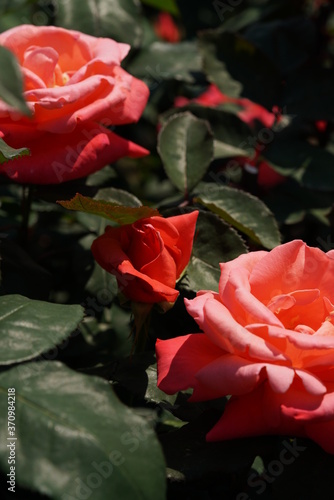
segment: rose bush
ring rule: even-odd
[[[165,218],[157,216],[139,220],[132,224],[124,225],[120,227],[107,227],[105,233],[94,241],[91,248],[94,257],[101,267],[116,276],[120,290],[129,299],[136,302],[152,303],[167,302],[175,302],[179,292],[175,288],[176,281],[180,278],[190,259],[198,212],[194,211],[188,214]]]
[[[119,66],[129,50],[129,46],[110,39],[93,37],[79,32],[51,26],[20,25],[0,34],[0,44],[15,54],[21,67],[24,80],[24,96],[32,113],[31,119],[14,110],[4,102],[0,102],[0,134],[11,147],[28,147],[32,155],[1,165],[1,171],[13,180],[24,183],[48,184],[61,182],[85,176],[124,156],[138,157],[148,153],[145,149],[111,132],[106,126],[120,125],[138,121],[147,102],[149,92],[147,86]]]
[[[328,452],[334,452],[334,250],[324,254],[320,249],[309,247],[301,241],[296,240],[277,247],[270,252],[260,251],[242,255],[230,262],[221,264],[221,275],[218,293],[201,291],[194,300],[186,301],[187,310],[194,318],[204,333],[192,334],[164,341],[157,341],[156,349],[158,358],[158,386],[168,394],[193,387],[192,401],[208,400],[228,395],[232,395],[221,418],[207,436],[208,441],[222,440],[256,435],[279,434],[311,438]]]

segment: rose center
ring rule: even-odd
[[[287,294],[282,294],[274,296],[270,301],[267,306],[279,319],[286,328],[309,334],[313,334],[320,326],[325,319],[324,312],[323,301],[320,297],[320,291],[317,289],[312,289],[308,290],[297,290]]]
[[[63,72],[59,63],[59,56],[56,50],[51,47],[30,46],[25,52],[24,56],[23,69],[25,70],[26,90],[29,90],[39,88],[49,88],[62,86],[66,85],[70,78],[70,72]]]

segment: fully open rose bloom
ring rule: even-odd
[[[329,453],[334,453],[334,250],[324,254],[320,249],[309,247],[301,241],[294,241],[277,247],[270,252],[260,251],[242,255],[230,262],[221,264],[221,275],[218,293],[201,291],[194,300],[186,301],[187,310],[193,316],[204,333],[193,334],[157,342],[158,370],[158,386],[169,394],[191,387],[194,389],[191,401],[209,400],[227,395],[232,395],[227,404],[224,414],[207,436],[210,441],[269,434],[282,434],[312,438]]]
[[[94,257],[101,267],[116,276],[120,290],[129,300],[146,303],[175,302],[179,293],[175,288],[176,282],[180,277],[187,265],[191,255],[198,212],[195,211],[187,214],[166,218],[155,216],[139,220],[132,224],[124,225],[120,227],[107,227],[105,233],[94,241],[91,248]]]
[[[29,147],[31,155],[1,165],[0,171],[17,182],[44,184],[57,183],[85,176],[124,156],[138,157],[148,153],[145,149],[124,139],[107,129],[104,125],[110,126],[130,123],[139,120],[148,98],[148,89],[146,85],[126,72],[119,65],[129,51],[129,46],[110,39],[93,37],[79,32],[51,26],[42,26],[21,25],[0,34],[0,44],[15,54],[20,64],[24,80],[24,96],[32,113],[31,119],[14,110],[4,102],[0,102],[0,135],[12,148]]]

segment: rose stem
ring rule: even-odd
[[[34,186],[26,185],[22,185],[22,191],[21,210],[22,216],[20,230],[20,241],[22,246],[25,247],[27,246],[29,231],[29,220],[31,208],[34,192]]]

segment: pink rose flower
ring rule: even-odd
[[[194,300],[186,301],[187,310],[205,333],[188,335],[164,341],[157,341],[156,349],[158,360],[158,386],[169,394],[192,387],[194,391],[191,400],[200,401],[231,395],[223,415],[207,436],[208,441],[224,440],[248,436],[279,434],[311,438],[330,453],[334,452],[334,251],[324,252],[316,248],[311,248],[301,241],[296,240],[279,246],[269,252],[260,251],[242,255],[230,262],[221,264],[221,275],[218,293],[201,291]]]
[[[41,26],[21,25],[0,34],[0,44],[10,50],[18,59],[24,77],[24,96],[32,113],[31,119],[14,110],[4,102],[0,102],[0,135],[12,148],[29,147],[31,155],[1,165],[0,170],[13,180],[23,183],[50,184],[83,177],[98,170],[124,156],[137,157],[147,154],[147,150],[117,135],[105,127],[136,122],[140,117],[146,104],[149,92],[147,86],[121,68],[120,64],[129,51],[129,46],[110,39],[93,37],[79,32],[51,26]]]
[[[107,226],[104,234],[95,239],[91,248],[94,257],[101,267],[116,276],[120,290],[130,300],[143,303],[160,303],[165,302],[174,303],[180,293],[175,289],[176,282],[181,276],[189,262],[192,250],[198,212],[198,210],[190,213],[166,218],[155,216],[139,220],[134,223],[116,227]]]

